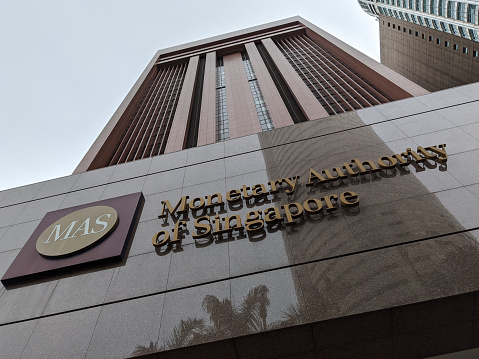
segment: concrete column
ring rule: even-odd
[[[206,55],[204,79],[199,126],[197,146],[200,146],[216,142],[216,52],[211,52]]]
[[[245,46],[262,93],[272,120],[274,127],[278,128],[294,124],[294,123],[283,101],[279,92],[276,87],[262,58],[255,44],[253,43],[247,43]]]
[[[199,60],[199,56],[195,56],[190,58],[183,85],[170,131],[165,149],[165,153],[175,152],[184,149],[186,141],[189,117],[193,101],[193,95]]]
[[[306,117],[311,120],[329,116],[327,112],[318,101],[316,98],[286,59],[273,41],[269,38],[262,40],[262,42],[281,74],[283,78]]]
[[[225,74],[225,85],[227,101],[227,108],[229,124],[229,135],[231,139],[261,132],[262,130],[254,103],[249,85],[240,52],[223,57]]]

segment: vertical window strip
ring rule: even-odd
[[[216,122],[217,124],[216,129],[216,133],[217,141],[222,141],[229,140],[229,126],[227,109],[227,105],[225,83],[224,63],[222,57],[217,60],[216,75]]]
[[[272,121],[259,85],[250,60],[246,52],[241,53],[246,73],[250,88],[253,98],[260,123],[262,131],[268,131],[274,129]]]

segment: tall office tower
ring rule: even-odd
[[[426,93],[423,89],[376,62],[301,18],[292,18],[286,20],[158,51],[128,95],[75,171],[77,173],[239,137],[328,116],[368,107]]]
[[[379,19],[381,55],[381,63],[385,65],[430,91],[434,91],[479,81],[479,35],[478,17],[479,5],[478,1],[414,0],[384,0],[378,1],[358,0],[365,12]]]
[[[475,0],[452,1],[448,0],[358,0],[364,11],[373,16],[377,17],[383,15],[447,33],[478,42],[479,40],[478,28],[479,24],[479,1]]]
[[[302,19],[293,18],[162,51],[155,56],[80,165],[75,174],[0,192],[0,359],[101,358],[182,359],[221,358],[235,359],[350,358],[479,358],[479,215],[479,83],[430,93]]]

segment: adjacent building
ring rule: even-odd
[[[0,358],[182,358],[412,358],[477,356],[479,345],[479,215],[479,82],[432,93],[370,58],[298,16],[164,50],[157,53],[72,175],[0,192]]]
[[[479,6],[477,1],[438,1],[434,0],[408,1],[374,1],[358,0],[365,12],[379,19],[380,37],[381,63],[385,65],[430,91],[434,91],[479,81],[479,65],[478,12]]]

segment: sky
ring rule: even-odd
[[[278,0],[272,1],[166,0],[0,0],[0,191],[64,176],[70,175],[120,104],[157,50],[297,15],[302,17],[373,58],[379,61],[379,27],[377,21],[362,10],[356,0]]]

